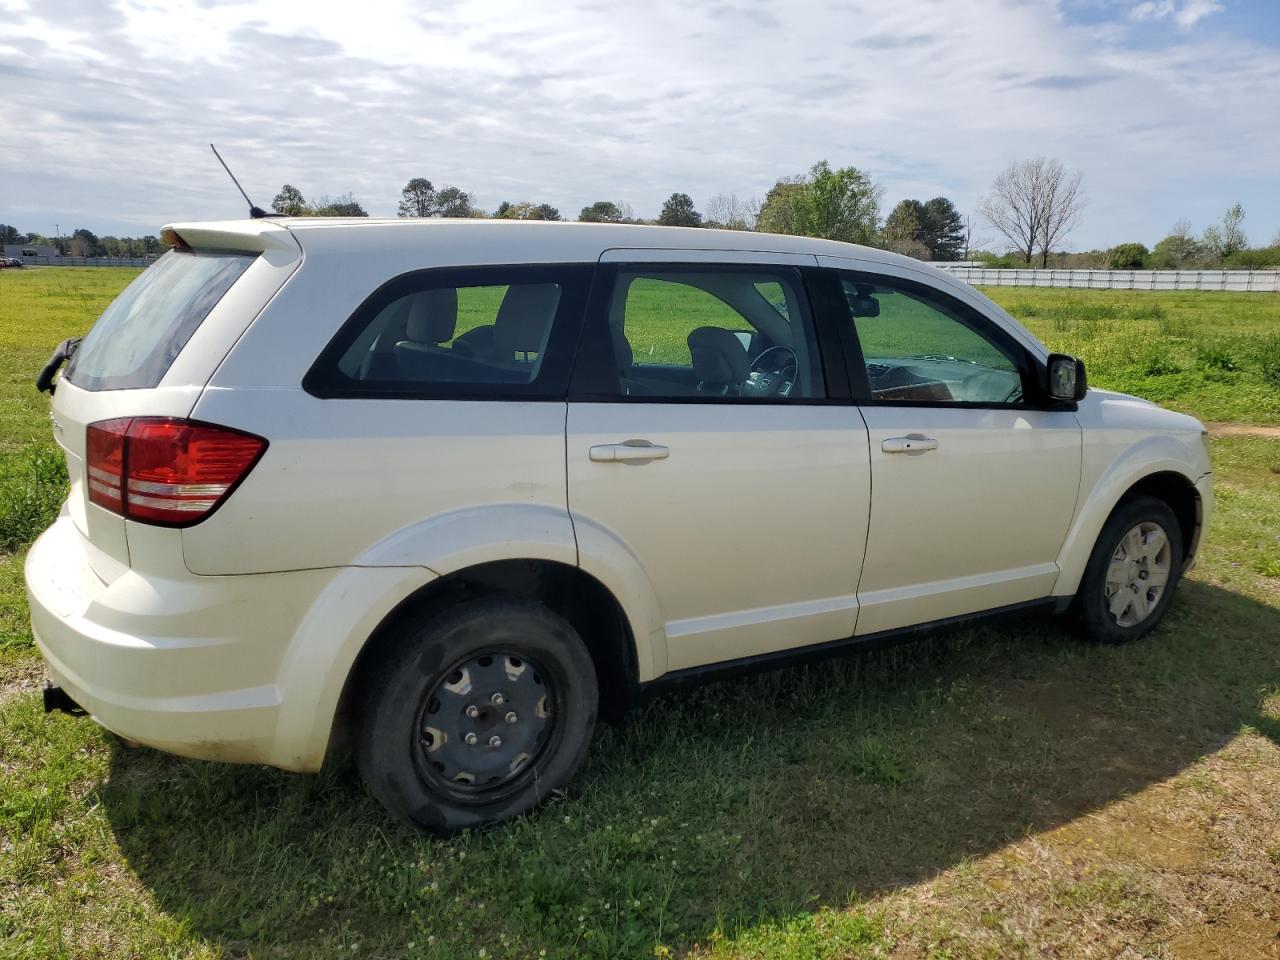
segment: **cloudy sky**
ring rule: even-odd
[[[1245,204],[1250,239],[1266,243],[1280,230],[1280,2],[1276,0],[649,0],[360,0],[343,4],[220,0],[0,0],[0,221],[45,233],[85,226],[102,235],[151,233],[168,220],[241,216],[244,206],[207,149],[215,141],[256,202],[265,207],[283,182],[295,183],[307,197],[351,191],[374,216],[393,216],[400,188],[412,176],[460,185],[489,210],[505,199],[550,202],[569,215],[597,198],[627,201],[639,216],[655,216],[664,196],[684,190],[701,206],[718,191],[761,197],[779,176],[799,173],[818,159],[862,168],[884,187],[885,210],[904,197],[948,196],[970,213],[1000,168],[1015,159],[1046,154],[1084,172],[1090,206],[1068,245],[1082,249],[1135,239],[1152,245],[1181,217],[1202,229],[1235,200]]]

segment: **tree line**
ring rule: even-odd
[[[929,261],[979,260],[993,266],[1095,266],[1116,269],[1226,267],[1262,267],[1280,265],[1280,234],[1270,247],[1250,248],[1242,226],[1246,214],[1238,202],[1217,223],[1195,236],[1188,221],[1179,221],[1167,236],[1149,250],[1141,243],[1123,243],[1104,251],[1065,253],[1065,241],[1079,222],[1086,205],[1083,173],[1067,169],[1059,160],[1041,157],[1018,161],[999,172],[977,207],[977,217],[963,215],[948,197],[902,199],[882,218],[883,189],[868,173],[852,166],[834,168],[825,160],[813,164],[806,173],[779,178],[762,199],[741,200],[733,193],[712,195],[701,212],[687,192],[672,192],[654,219],[639,218],[625,201],[599,200],[582,207],[576,218],[580,222],[639,223],[801,235],[869,245]],[[404,185],[396,207],[399,218],[482,218],[553,221],[568,220],[553,204],[531,200],[504,200],[491,211],[482,210],[473,193],[451,184],[435,185],[429,178],[415,176]],[[85,256],[140,256],[160,251],[158,237],[98,237],[86,229],[52,239],[0,224],[4,243],[46,243],[66,254]],[[307,200],[297,187],[286,183],[272,200],[272,211],[283,215],[365,217],[368,213],[352,193]],[[984,249],[989,242],[980,232],[985,226],[995,231],[999,253]]]
[[[1218,268],[1263,269],[1280,265],[1280,232],[1266,247],[1251,247],[1243,225],[1247,213],[1238,201],[1227,209],[1218,223],[1207,226],[1197,237],[1189,220],[1181,219],[1174,224],[1168,235],[1149,249],[1140,242],[1121,243],[1105,251],[1096,251],[1096,256],[1108,269],[1214,269]]]
[[[581,208],[576,219],[581,222],[638,223],[794,234],[876,246],[925,260],[955,261],[973,254],[974,221],[963,216],[950,198],[903,199],[882,219],[883,188],[857,167],[834,168],[823,159],[804,173],[779,179],[762,199],[741,200],[734,194],[721,193],[711,197],[701,212],[687,192],[673,192],[663,203],[656,219],[638,218],[624,201],[598,200]],[[504,200],[490,213],[479,207],[472,194],[454,185],[436,186],[424,176],[407,181],[398,203],[398,216],[406,218],[485,218],[556,221],[567,219],[555,205],[531,200]],[[1011,222],[1027,219],[1026,259],[1064,238],[1077,211],[1056,201],[1057,207],[1046,212],[1013,208],[1006,219]],[[367,216],[363,207],[350,196],[309,203],[295,186],[285,185],[271,204],[276,212],[296,216]],[[1016,164],[1004,176],[1008,181],[1026,172]],[[1056,161],[1035,161],[1051,170]],[[988,211],[994,215],[998,201],[992,200]]]
[[[50,237],[36,232],[23,232],[13,225],[0,224],[0,245],[27,245],[52,247],[65,256],[91,257],[139,258],[149,255],[155,255],[166,249],[160,238],[154,235],[135,237],[98,236],[88,229],[80,228],[65,236]]]

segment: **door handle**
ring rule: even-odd
[[[633,439],[618,443],[592,445],[589,449],[590,461],[603,463],[612,462],[645,463],[655,460],[667,459],[669,455],[669,447],[654,444],[646,440]]]
[[[938,445],[937,440],[918,433],[914,433],[901,437],[885,438],[881,445],[883,451],[887,453],[910,453],[923,452],[937,449]]]

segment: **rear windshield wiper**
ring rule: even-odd
[[[53,394],[55,389],[54,377],[63,364],[71,359],[83,338],[73,337],[64,340],[56,347],[49,361],[41,371],[36,379],[35,384],[39,391]]]

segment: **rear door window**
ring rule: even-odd
[[[596,320],[607,322],[612,356],[605,360],[606,369],[590,373],[604,393],[640,401],[656,399],[778,402],[823,399],[826,395],[816,331],[808,309],[800,273],[792,267],[714,264],[674,265],[625,265],[619,266],[605,316]]]
[[[145,270],[109,306],[82,341],[64,374],[70,383],[87,390],[112,390],[156,387],[200,324],[254,260],[257,254],[210,252],[170,251]]]

